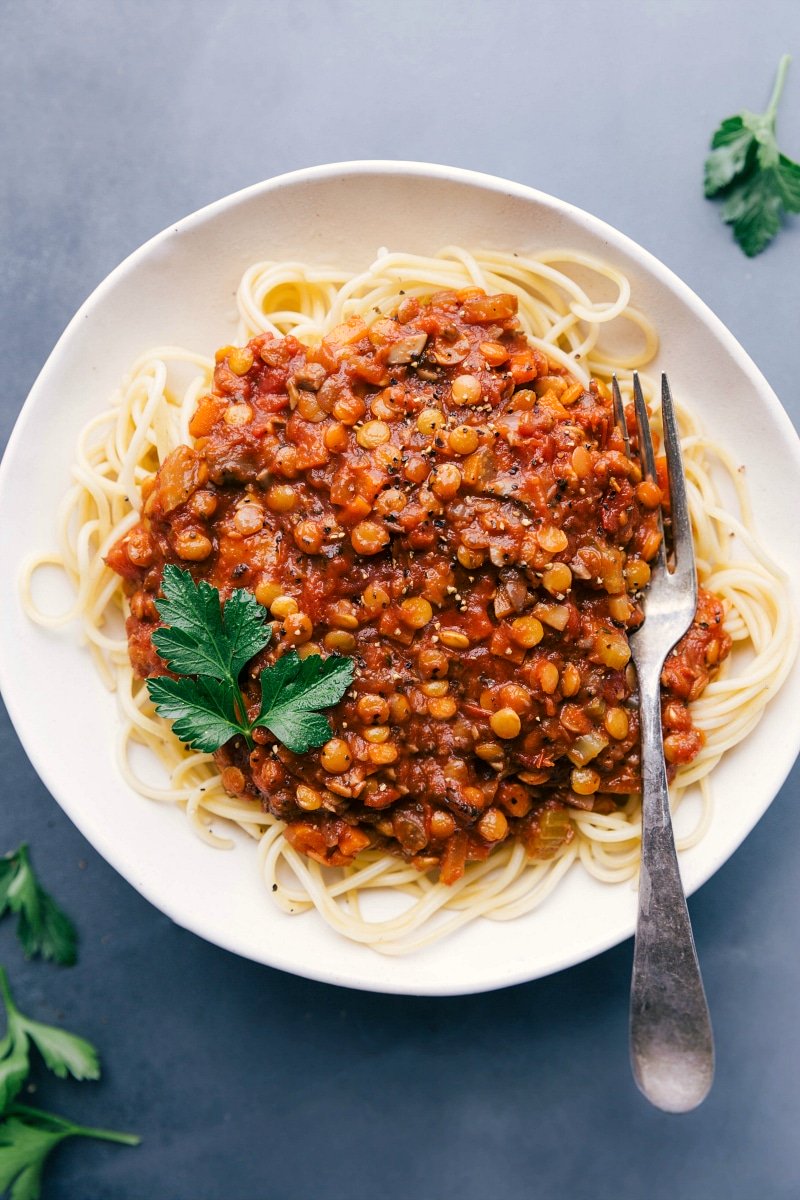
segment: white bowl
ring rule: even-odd
[[[214,943],[271,966],[332,983],[387,992],[454,994],[492,989],[541,976],[591,957],[633,933],[636,897],[631,885],[601,885],[576,868],[541,908],[514,923],[477,922],[441,944],[402,959],[388,958],[337,937],[314,914],[288,918],[273,907],[257,874],[254,845],[246,841],[231,854],[214,850],[193,837],[182,814],[136,796],[121,780],[113,763],[118,711],[70,629],[51,634],[29,623],[20,606],[17,581],[24,558],[55,544],[55,511],[68,482],[72,448],[81,425],[102,407],[133,359],[151,345],[173,343],[208,352],[231,339],[234,328],[234,292],[243,269],[260,258],[294,258],[363,268],[381,246],[428,254],[449,243],[514,251],[566,246],[607,258],[632,279],[635,303],[653,319],[663,339],[656,369],[668,367],[674,394],[692,397],[707,427],[746,467],[751,496],[765,546],[798,579],[800,530],[785,496],[800,477],[800,450],[792,426],[771,389],[736,340],[690,289],[647,252],[605,223],[565,203],[518,184],[462,170],[416,163],[358,162],[312,168],[269,180],[213,204],[163,232],[130,256],[90,296],[61,337],[25,403],[0,470],[0,562],[0,682],[15,727],[42,781],[91,843],[138,890],[175,921]],[[779,790],[799,750],[800,676],[795,672],[752,735],[723,762],[713,779],[717,801],[712,827],[700,844],[682,856],[683,877],[689,893],[709,878],[739,845]]]

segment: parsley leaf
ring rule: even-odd
[[[263,671],[260,678],[262,699],[259,713],[252,727],[267,727],[284,745],[295,753],[303,753],[313,746],[319,746],[331,736],[331,728],[326,718],[317,710],[335,704],[343,695],[353,678],[353,660],[333,656],[326,659],[313,655],[301,660],[295,650],[278,659],[272,668]]]
[[[0,1188],[4,1192],[10,1190],[12,1200],[37,1200],[41,1192],[41,1179],[44,1163],[48,1155],[68,1134],[64,1131],[28,1125],[17,1117],[8,1117],[0,1125]]]
[[[108,1130],[80,1126],[63,1117],[24,1105],[16,1105],[0,1124],[0,1194],[10,1193],[11,1200],[40,1200],[43,1169],[48,1156],[67,1137],[78,1136],[109,1141],[131,1146],[139,1145],[140,1140],[137,1136]]]
[[[148,691],[158,713],[174,722],[175,735],[192,748],[209,754],[239,734],[252,746],[252,731],[258,727],[267,728],[294,753],[302,753],[325,742],[333,732],[327,719],[319,710],[337,703],[353,680],[353,661],[347,658],[312,655],[302,661],[294,650],[284,655],[260,674],[261,704],[255,720],[249,721],[246,700],[237,681],[242,668],[269,643],[271,633],[264,608],[246,591],[236,590],[223,606],[217,589],[203,581],[196,585],[189,573],[171,565],[165,568],[162,588],[165,598],[156,602],[159,614],[167,624],[153,634],[153,644],[177,679],[164,676],[147,680]]]
[[[201,676],[221,681],[236,680],[243,666],[269,643],[270,637],[265,611],[252,594],[242,590],[234,591],[223,609],[218,590],[204,581],[195,585],[190,574],[172,565],[164,568],[162,587],[165,598],[156,602],[156,607],[167,627],[155,631],[152,641],[157,651],[175,674]]]
[[[752,145],[752,135],[745,127],[741,115],[724,120],[714,135],[712,141],[712,152],[708,157],[705,164],[704,190],[707,197],[713,196],[720,190],[730,184],[745,168]]]
[[[780,153],[777,167],[778,183],[784,205],[789,211],[800,212],[800,163],[795,162]]]
[[[0,1043],[0,1112],[4,1111],[21,1089],[29,1070],[29,1060],[27,1042],[24,1038],[14,1037],[10,1028]]]
[[[70,1075],[77,1080],[98,1079],[100,1075],[100,1067],[97,1053],[93,1045],[85,1039],[59,1028],[24,1018],[21,1022],[22,1030],[35,1045],[46,1065],[56,1076],[63,1079]]]
[[[0,859],[0,917],[12,912],[18,916],[17,935],[28,957],[38,955],[63,965],[73,965],[77,957],[77,934],[71,921],[39,883],[31,865],[27,846],[24,842],[17,850]]]
[[[760,253],[779,232],[783,212],[800,212],[800,165],[779,152],[776,135],[777,109],[791,58],[787,55],[781,59],[771,100],[765,114],[756,114],[746,110],[723,121],[713,135],[710,152],[705,162],[704,191],[709,199],[723,193],[726,198],[721,210],[722,221],[732,225],[734,237],[750,258]]]
[[[175,733],[181,740],[195,749],[210,753],[244,730],[239,720],[230,686],[213,679],[199,679],[161,677],[147,682],[150,696],[160,714],[172,720]]]
[[[4,970],[0,966],[0,995],[6,1008],[7,1031],[0,1043],[0,1112],[5,1111],[18,1093],[28,1073],[30,1065],[30,1042],[35,1045],[48,1068],[61,1079],[70,1075],[79,1080],[100,1078],[100,1066],[96,1050],[87,1040],[59,1028],[35,1021],[23,1015],[15,1006]]]

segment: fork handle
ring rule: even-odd
[[[661,724],[659,685],[660,663],[639,672],[642,780],[642,832],[641,865],[631,993],[630,1049],[633,1072],[638,1087],[655,1106],[670,1112],[690,1111],[705,1098],[713,1082],[714,1064],[713,1033],[679,870],[672,828]]]

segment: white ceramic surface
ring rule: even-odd
[[[141,247],[106,279],[80,309],[50,356],[23,409],[0,469],[0,687],[24,746],[46,786],[97,850],[159,909],[204,938],[257,961],[331,983],[386,992],[449,994],[486,990],[534,978],[584,960],[632,934],[636,899],[630,885],[600,886],[576,868],[543,907],[515,923],[476,922],[444,943],[406,958],[387,958],[334,936],[315,915],[289,918],[272,907],[255,870],[255,847],[245,839],[233,853],[215,851],[192,836],[181,813],[144,800],[128,790],[113,766],[116,708],[70,628],[52,634],[30,624],[21,612],[16,581],[25,556],[54,546],[56,508],[68,482],[71,451],[80,427],[101,408],[132,360],[148,346],[172,342],[207,353],[234,336],[234,291],[244,267],[260,258],[293,258],[363,267],[381,246],[427,254],[448,243],[524,251],[564,245],[603,256],[623,268],[633,281],[635,303],[655,321],[662,339],[657,369],[668,367],[674,394],[692,399],[704,422],[745,467],[763,545],[798,579],[800,531],[786,496],[800,478],[800,446],[790,422],[767,383],[733,337],[694,294],[656,259],[609,226],[578,209],[521,185],[461,170],[415,163],[361,162],[311,168],[256,185],[188,217]],[[684,879],[689,892],[708,879],[738,846],[775,796],[799,750],[800,675],[795,672],[755,733],[727,758],[714,777],[715,817],[707,838],[681,858]]]

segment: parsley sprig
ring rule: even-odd
[[[15,1005],[4,969],[0,966],[0,995],[5,1007],[7,1023],[6,1035],[0,1040],[0,1112],[5,1111],[19,1092],[30,1070],[30,1046],[35,1046],[48,1068],[62,1079],[69,1075],[78,1080],[90,1079],[95,1080],[100,1077],[100,1063],[94,1047],[87,1041],[58,1027],[41,1023],[23,1015]]]
[[[96,1050],[87,1040],[60,1028],[42,1023],[22,1014],[15,1004],[4,969],[0,966],[0,993],[6,1013],[6,1033],[0,1041],[0,1143],[0,1194],[10,1193],[11,1200],[39,1200],[44,1162],[55,1147],[68,1137],[77,1136],[106,1140],[133,1146],[141,1140],[134,1135],[79,1125],[66,1118],[18,1103],[16,1099],[31,1069],[30,1054],[32,1046],[36,1048],[48,1068],[61,1079],[69,1075],[78,1080],[97,1080],[100,1075],[100,1063]]]
[[[77,954],[77,934],[71,921],[39,883],[31,864],[27,844],[23,843],[17,850],[0,858],[0,918],[8,913],[18,915],[17,935],[28,958],[38,955],[63,965],[74,965]]]
[[[752,257],[762,252],[779,231],[783,212],[800,212],[800,165],[779,151],[776,136],[777,110],[791,58],[786,54],[780,62],[771,99],[766,111],[760,115],[746,110],[723,121],[713,135],[711,151],[705,162],[704,188],[706,197],[725,196],[721,212],[723,221],[732,225],[734,237],[747,255]]]
[[[40,1200],[43,1168],[50,1153],[65,1139],[76,1136],[108,1141],[130,1146],[138,1145],[141,1139],[136,1135],[79,1125],[66,1118],[25,1105],[14,1105],[0,1125],[0,1195],[9,1192],[11,1200]]]
[[[175,734],[189,747],[209,754],[239,734],[251,745],[255,728],[266,728],[290,750],[299,754],[326,741],[331,735],[330,723],[320,710],[337,703],[353,680],[353,660],[337,656],[300,658],[295,650],[287,653],[260,673],[261,702],[255,718],[249,720],[247,702],[237,682],[242,668],[270,642],[271,632],[264,609],[250,592],[235,590],[223,606],[219,591],[205,581],[195,584],[189,572],[168,564],[164,569],[162,583],[163,598],[155,603],[165,625],[153,634],[153,645],[177,679],[163,676],[147,680],[148,691],[158,713],[172,721]]]

